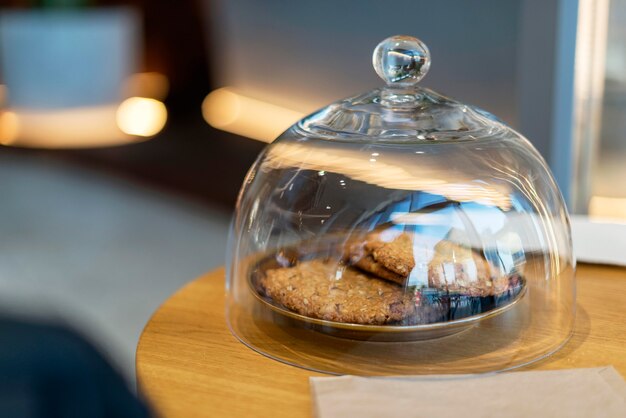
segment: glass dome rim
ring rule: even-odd
[[[365,92],[349,96],[331,103],[309,114],[296,122],[280,135],[277,140],[290,132],[305,138],[314,138],[338,142],[410,144],[456,143],[505,137],[524,137],[488,111],[471,104],[466,104],[427,88],[417,86],[413,88],[392,90],[387,87],[378,87]],[[407,96],[417,104],[406,108],[389,106],[383,103],[385,94],[390,93]],[[450,122],[443,119],[447,116],[456,116],[454,122],[459,122],[458,118],[462,114],[469,126],[463,126],[458,129],[427,126],[427,124],[441,123],[445,124]],[[382,125],[374,128],[367,127],[377,123]],[[344,123],[346,118],[352,118],[348,124]],[[343,118],[344,122],[337,123],[338,118]]]

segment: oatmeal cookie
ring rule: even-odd
[[[406,233],[402,233],[394,239],[388,242],[381,239],[381,233],[377,232],[372,232],[361,242],[352,243],[348,247],[347,258],[351,264],[356,266],[365,271],[385,279],[400,284],[404,284],[415,265],[415,261],[413,256],[412,235]]]
[[[265,295],[293,311],[309,317],[338,322],[361,324],[382,325],[401,321],[415,312],[414,295],[402,287],[376,278],[350,267],[337,268],[336,264],[317,260],[301,262],[292,267],[272,269],[267,271],[260,281],[260,285]]]
[[[413,252],[413,235],[406,233],[401,234],[391,241],[387,242],[381,240],[380,234],[376,233],[370,235],[365,244],[366,250],[370,251],[374,260],[387,269],[403,277],[408,277],[411,271],[415,266],[415,262]]]
[[[367,254],[360,257],[353,258],[352,263],[355,266],[378,277],[394,282],[400,285],[405,284],[407,277],[398,274],[393,271],[389,270],[379,263],[375,261],[371,254]]]
[[[499,269],[494,266],[474,250],[448,242],[442,241],[435,248],[436,253],[429,265],[429,287],[435,288],[452,293],[459,293],[464,295],[481,297],[499,295],[508,290],[510,286],[508,277],[502,274]]]

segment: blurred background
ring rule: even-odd
[[[130,1],[17,0],[0,2],[0,311],[63,321],[87,334],[129,379],[134,378],[134,352],[141,330],[159,304],[178,288],[204,272],[224,264],[229,219],[244,175],[263,147],[299,118],[333,101],[381,85],[371,66],[371,52],[379,41],[396,33],[419,37],[430,47],[433,63],[423,85],[485,109],[526,135],[550,164],[571,212],[620,224],[626,220],[626,0],[440,0],[400,0],[393,2],[320,0],[304,2],[238,0]]]

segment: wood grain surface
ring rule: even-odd
[[[165,302],[148,323],[138,344],[136,364],[139,389],[161,417],[237,417],[241,416],[276,417],[308,417],[312,415],[308,378],[320,374],[280,363],[260,355],[239,342],[228,330],[224,315],[224,270],[220,269],[205,275],[190,283]],[[558,369],[612,365],[626,378],[626,269],[606,266],[579,265],[577,272],[577,317],[574,335],[565,347],[549,358],[522,369]]]

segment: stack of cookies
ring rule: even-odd
[[[505,292],[509,287],[509,278],[476,251],[442,239],[435,247],[433,254],[429,257],[428,266],[428,287],[450,293],[481,297],[494,296]],[[414,239],[420,239],[415,234],[401,233],[391,240],[382,238],[382,233],[375,233],[368,234],[366,241],[350,245],[348,255],[351,264],[379,277],[402,285],[406,284],[408,279],[416,264],[414,256]]]
[[[259,287],[266,297],[292,311],[308,317],[337,322],[374,325],[397,324],[410,324],[432,322],[432,307],[420,306],[420,289],[406,284],[415,266],[414,247],[420,235],[405,232],[392,235],[384,231],[376,231],[368,234],[361,240],[353,240],[345,246],[343,261],[339,262],[326,259],[316,259],[298,262],[295,266],[268,269],[259,281]],[[509,289],[509,279],[483,257],[473,250],[445,241],[436,245],[428,263],[428,287],[446,295],[452,294],[473,297],[497,296]]]

